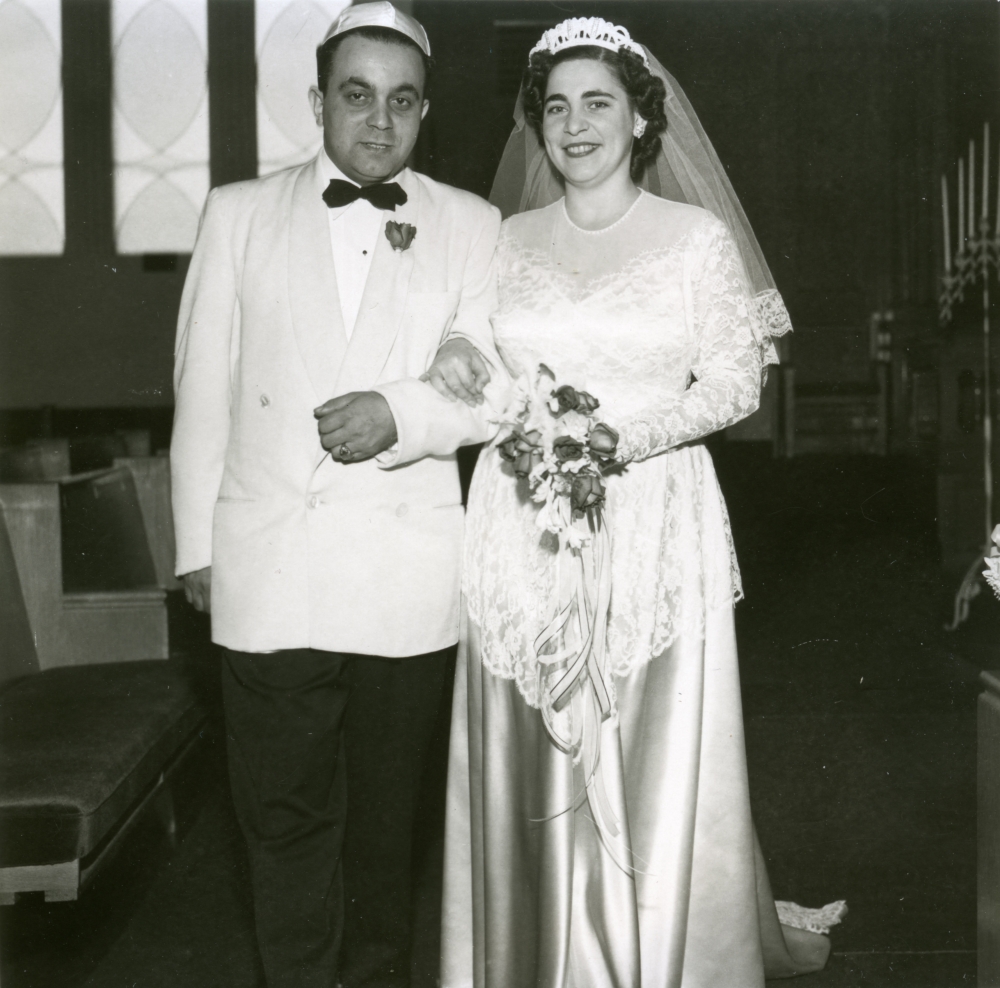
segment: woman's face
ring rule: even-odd
[[[542,117],[544,142],[550,159],[569,184],[584,188],[597,186],[620,169],[628,170],[636,117],[625,91],[612,70],[601,62],[589,58],[561,62],[553,68],[548,79]]]

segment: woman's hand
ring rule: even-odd
[[[483,391],[491,379],[486,363],[476,348],[466,340],[457,338],[444,343],[439,349],[432,364],[420,379],[430,384],[443,396],[452,402],[459,399],[474,407],[483,403]]]

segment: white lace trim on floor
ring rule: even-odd
[[[794,902],[780,901],[775,902],[779,920],[783,925],[819,934],[827,934],[832,926],[839,924],[847,911],[846,900],[838,900],[815,910],[801,906]]]

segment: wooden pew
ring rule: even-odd
[[[30,439],[19,445],[0,449],[0,483],[27,482],[39,482],[62,479],[71,475],[112,467],[116,458],[145,459],[151,456],[151,434],[149,429],[128,428],[102,433],[87,433],[71,437],[39,438]]]
[[[980,674],[980,682],[985,688],[978,698],[977,814],[978,818],[977,877],[977,897],[978,985],[996,988],[1000,985],[1000,671],[985,671]]]
[[[56,480],[70,474],[70,441],[66,438],[33,440],[21,446],[0,449],[0,482],[34,482]]]
[[[166,601],[145,533],[145,522],[132,472],[125,466],[75,477],[57,483],[0,485],[0,509],[4,515],[41,667],[168,657]]]
[[[145,812],[157,809],[172,837],[174,826],[170,782],[197,745],[207,717],[181,667],[174,661],[138,661],[74,665],[47,640],[49,668],[41,668],[36,629],[21,591],[26,585],[4,518],[0,515],[0,722],[0,905],[13,905],[19,892],[43,892],[47,901],[75,900],[121,845]],[[59,505],[50,486],[27,493],[9,513],[21,526],[22,553],[33,537],[37,546],[47,545],[49,562],[58,561],[45,517],[55,516]],[[27,571],[28,579],[38,581],[36,566]],[[115,640],[112,648],[121,651],[122,642]]]
[[[175,551],[175,538],[171,500],[171,483],[169,458],[165,456],[131,456],[115,458],[114,467],[125,467],[131,472],[135,486],[156,573],[157,584],[164,590],[179,590],[182,584],[174,575]]]

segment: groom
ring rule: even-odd
[[[447,334],[468,337],[487,355],[493,350],[488,317],[495,303],[494,250],[501,220],[496,210],[475,196],[441,185],[404,167],[428,108],[425,92],[430,49],[423,26],[385,2],[346,8],[318,50],[318,85],[310,92],[324,147],[313,162],[261,179],[215,189],[209,198],[183,294],[176,350],[176,414],[171,454],[178,563],[190,601],[212,614],[213,640],[224,646],[223,689],[232,793],[249,852],[259,949],[270,988],[401,987],[409,984],[412,839],[427,752],[457,631],[463,515],[455,449],[483,438],[480,418],[463,402],[448,402],[419,379]]]

